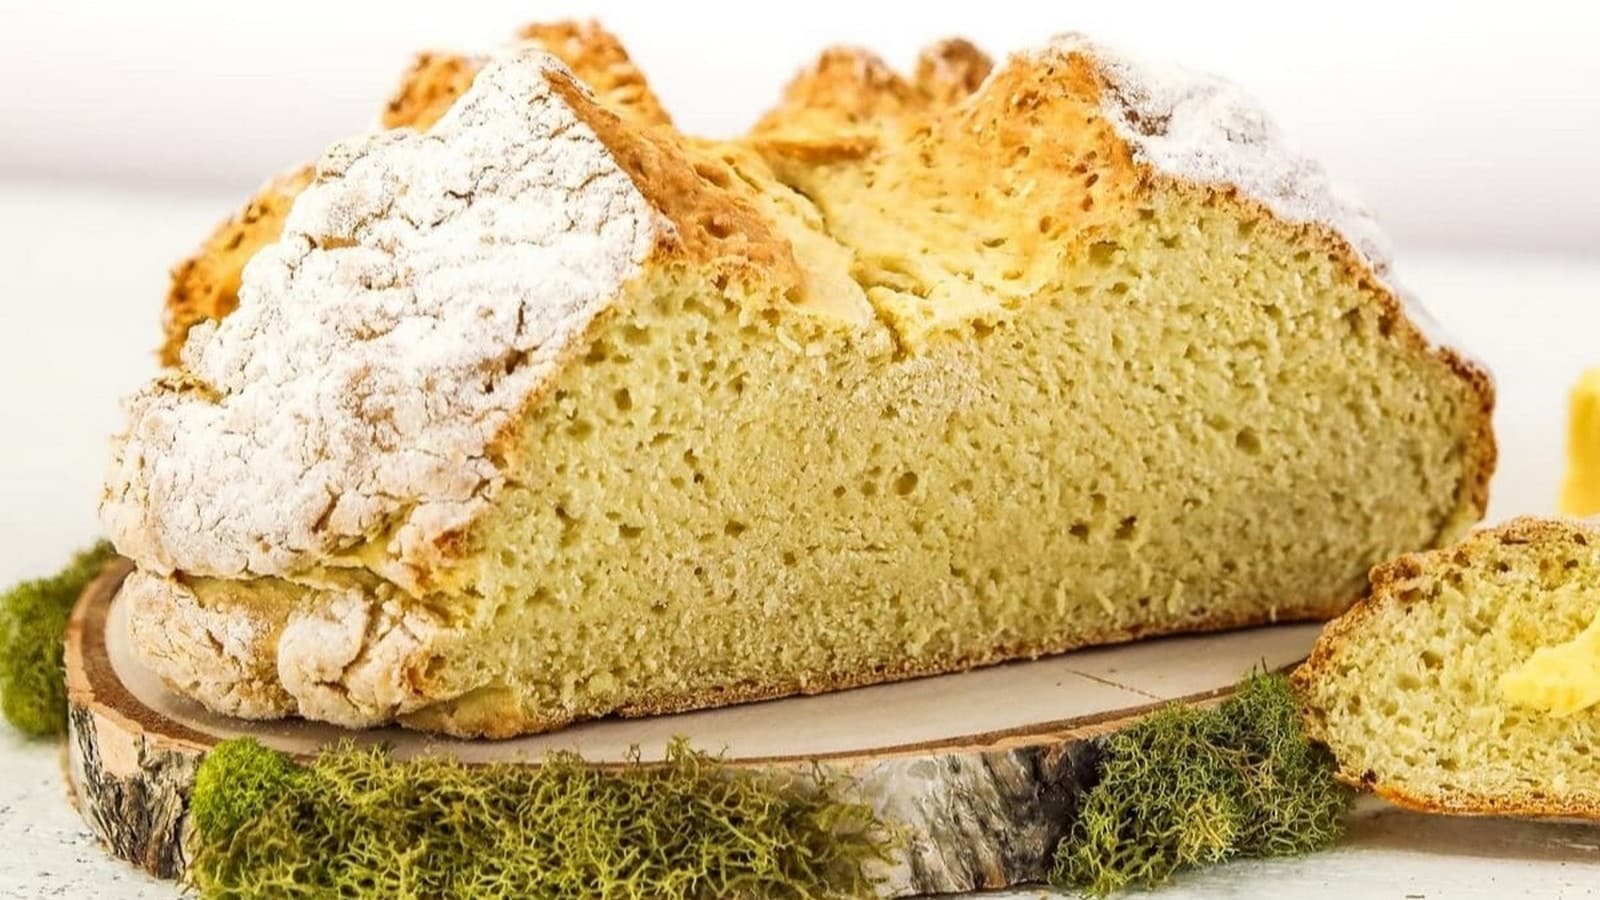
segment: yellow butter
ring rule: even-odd
[[[1573,389],[1570,399],[1570,419],[1568,435],[1568,472],[1561,497],[1561,511],[1567,515],[1586,516],[1600,514],[1600,366],[1585,372]]]
[[[1540,648],[1520,667],[1501,676],[1497,685],[1503,697],[1513,704],[1546,712],[1557,717],[1570,716],[1600,703],[1600,614],[1588,627],[1572,640],[1555,646]]]

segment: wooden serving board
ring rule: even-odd
[[[217,741],[247,735],[284,752],[306,755],[337,739],[387,743],[398,756],[444,752],[470,763],[511,760],[536,764],[551,750],[571,750],[598,764],[619,763],[634,746],[646,760],[660,757],[669,739],[683,735],[695,749],[724,752],[732,765],[821,767],[910,836],[886,879],[891,894],[956,892],[1043,880],[1050,852],[1087,786],[1096,750],[1093,740],[1172,700],[1205,701],[1224,696],[1241,675],[1256,667],[1283,668],[1305,657],[1319,628],[1315,625],[1287,625],[1140,642],[892,684],[667,716],[596,721],[548,734],[502,741],[457,741],[394,728],[357,732],[305,721],[251,722],[218,716],[171,692],[132,656],[116,592],[129,567],[119,562],[86,589],[69,626],[66,659],[69,693],[69,776],[78,806],[92,829],[119,855],[162,877],[181,876],[187,800],[199,760]]]

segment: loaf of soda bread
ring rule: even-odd
[[[1451,548],[1405,555],[1374,569],[1371,595],[1326,628],[1308,661],[1294,675],[1313,737],[1329,744],[1344,779],[1408,807],[1457,813],[1600,817],[1600,638],[1600,528],[1572,521],[1525,518],[1474,534]]]
[[[176,364],[132,400],[107,481],[101,515],[119,549],[139,565],[122,589],[138,654],[176,689],[223,713],[505,737],[608,714],[637,715],[849,687],[1153,635],[1334,615],[1363,593],[1370,566],[1399,552],[1447,544],[1481,516],[1494,456],[1488,375],[1442,339],[1396,283],[1382,233],[1232,85],[1176,68],[1151,66],[1069,35],[995,66],[965,41],[931,47],[908,79],[862,51],[829,50],[745,138],[709,142],[677,133],[616,42],[595,27],[553,26],[486,58],[431,55],[410,76],[383,130],[333,146],[308,176],[273,186],[279,201],[179,271],[170,321]]]

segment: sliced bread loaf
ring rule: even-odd
[[[638,101],[649,89],[629,74],[613,101],[544,50],[521,45],[474,69],[470,87],[428,131],[386,131],[334,146],[243,277],[236,312],[192,328],[177,367],[134,398],[107,483],[102,518],[121,551],[140,565],[122,590],[141,657],[175,687],[215,709],[253,718],[296,714],[355,726],[390,722],[466,735],[514,735],[609,713],[647,713],[845,687],[1155,634],[1332,615],[1360,595],[1373,562],[1451,540],[1480,516],[1493,459],[1488,376],[1435,337],[1395,285],[1380,232],[1232,86],[1176,69],[1150,67],[1069,36],[994,69],[967,44],[941,44],[913,81],[855,51],[826,54],[748,139],[712,143],[682,137]],[[581,60],[582,38],[540,45]]]
[[[1294,675],[1312,735],[1333,749],[1343,778],[1408,807],[1462,813],[1600,816],[1600,657],[1600,528],[1574,522],[1525,518],[1472,535],[1452,548],[1400,557],[1373,569],[1371,595],[1326,628],[1310,658]]]

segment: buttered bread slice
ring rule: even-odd
[[[1435,337],[1395,285],[1381,234],[1230,85],[1175,69],[1151,68],[1069,36],[994,68],[968,44],[940,44],[909,81],[857,51],[829,52],[747,138],[720,143],[686,138],[638,101],[649,91],[613,54],[603,66],[619,90],[585,86],[581,34],[470,61],[438,121],[361,137],[332,147],[242,273],[235,310],[193,317],[178,365],[132,400],[101,510],[117,548],[139,565],[122,589],[138,654],[178,690],[221,712],[500,736],[549,729],[586,717],[679,710],[916,676],[1147,635],[1333,615],[1361,594],[1377,560],[1451,541],[1480,516],[1493,457],[1488,376]]]
[[[1372,595],[1326,628],[1310,658],[1294,675],[1312,734],[1335,752],[1342,777],[1403,805],[1449,812],[1600,817],[1600,639],[1600,528],[1572,521],[1526,518],[1474,534],[1453,548],[1403,556],[1374,570]]]

